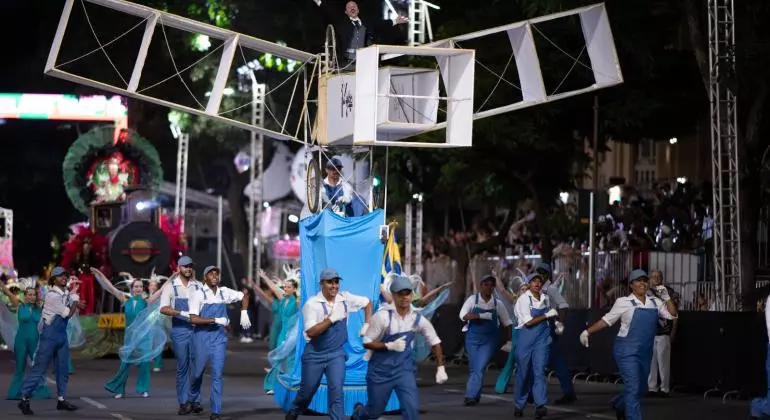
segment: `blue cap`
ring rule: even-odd
[[[334,157],[327,161],[326,166],[327,169],[342,169],[343,165],[340,159],[336,157]]]
[[[341,280],[342,278],[341,277],[335,269],[331,268],[326,268],[321,271],[320,277],[320,281],[325,281],[337,279]]]
[[[526,284],[528,284],[532,281],[537,278],[538,279],[542,282],[544,282],[543,276],[541,274],[537,273],[533,273],[528,276],[526,280]]]
[[[221,272],[221,271],[218,267],[211,265],[213,266],[207,266],[204,270],[203,274],[204,278],[206,277],[209,272],[214,271]],[[187,257],[181,257],[184,258],[189,258]]]
[[[545,271],[549,277],[552,273],[552,272],[550,264],[543,262],[541,262],[536,265],[535,270],[535,271],[540,270]]]
[[[645,270],[640,269],[636,269],[630,272],[628,279],[629,283],[631,283],[637,280],[646,279],[648,279],[648,275]]]
[[[186,256],[181,256],[183,257],[180,257],[177,263],[178,266],[184,266],[193,265],[193,261],[190,257]]]
[[[410,279],[402,275],[396,275],[390,285],[390,293],[398,293],[402,291],[407,290],[412,291],[412,283]]]
[[[487,275],[486,275],[480,279],[479,284],[480,284],[487,281],[491,281],[494,283],[496,283],[496,279],[493,275],[489,274]]]
[[[63,267],[57,266],[55,267],[54,267],[51,273],[51,277],[55,277],[58,276],[63,275],[67,272],[66,271]]]

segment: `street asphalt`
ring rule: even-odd
[[[56,412],[54,400],[32,400],[32,406],[36,419],[74,419],[125,420],[183,418],[176,414],[178,407],[175,396],[173,359],[167,359],[164,371],[153,373],[150,397],[145,399],[130,392],[125,398],[116,400],[102,386],[115,373],[119,360],[113,359],[79,360],[75,359],[75,374],[70,377],[68,398],[81,409],[74,413]],[[467,367],[450,365],[447,370],[450,380],[441,386],[433,383],[434,369],[429,363],[420,368],[421,418],[425,420],[475,419],[503,419],[512,418],[513,407],[511,389],[504,395],[494,393],[494,383],[498,372],[493,368],[487,372],[481,403],[474,407],[463,407],[464,383],[467,377]],[[223,419],[284,419],[284,413],[275,404],[272,397],[262,393],[262,383],[267,362],[264,343],[243,344],[230,342],[224,373]],[[723,403],[721,396],[704,399],[701,394],[676,394],[669,398],[644,399],[642,406],[645,419],[656,420],[735,420],[748,418],[747,402],[729,400]],[[547,418],[557,420],[602,419],[615,420],[615,415],[608,407],[608,401],[620,390],[620,386],[611,384],[586,383],[582,380],[577,383],[578,402],[568,406],[550,406]],[[0,391],[5,395],[13,370],[12,353],[0,350]],[[0,419],[22,418],[15,401],[0,400]],[[204,381],[203,400],[206,410],[203,414],[187,416],[199,419],[208,419],[208,383]],[[559,388],[554,378],[549,388],[551,400],[559,397]],[[132,371],[127,390],[132,391],[136,374]],[[385,414],[384,419],[398,419],[400,414]],[[533,412],[531,406],[525,413],[525,418],[532,418]]]

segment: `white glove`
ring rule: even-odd
[[[332,309],[331,313],[329,316],[329,318],[332,323],[336,323],[337,322],[345,319],[347,315],[343,304],[339,303],[341,304],[336,304]]]
[[[448,381],[448,376],[445,370],[445,366],[440,366],[437,368],[436,377],[436,383],[439,384],[443,384]]]
[[[242,328],[247,329],[251,327],[252,325],[249,318],[247,310],[241,310],[240,315],[240,324]]]
[[[493,314],[489,312],[484,312],[486,313],[480,313],[479,315],[479,319],[488,320],[492,320],[493,316]]]
[[[671,298],[666,287],[662,285],[655,288],[655,289],[659,297],[665,302],[666,302],[672,299]]]
[[[564,330],[564,325],[563,323],[559,321],[555,321],[554,327],[554,331],[556,335],[562,335],[562,334]]]
[[[583,346],[587,348],[589,347],[589,334],[587,330],[585,330],[581,333],[580,337],[580,341]]]
[[[502,351],[509,353],[512,351],[512,341],[508,341],[499,349]]]
[[[549,319],[558,316],[558,311],[555,309],[551,309],[544,315]]]
[[[405,351],[406,347],[406,341],[405,337],[402,337],[394,341],[385,343],[385,347],[390,351],[399,352],[401,352]]]
[[[366,333],[369,327],[369,324],[365,322],[360,330],[359,335],[363,337]]]
[[[229,324],[229,318],[225,317],[219,317],[215,318],[215,323],[222,326],[227,327]]]
[[[189,312],[185,311],[181,311],[179,315],[181,317],[189,319],[190,317]]]

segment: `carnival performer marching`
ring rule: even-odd
[[[91,268],[92,273],[103,289],[117,298],[124,307],[126,329],[133,323],[139,313],[160,296],[161,290],[156,291],[153,295],[145,298],[144,283],[141,279],[136,279],[126,273],[120,273],[129,279],[125,282],[130,285],[130,293],[122,292],[116,288],[102,272],[95,268]],[[121,399],[124,395],[131,363],[121,362],[118,372],[103,386],[106,390],[114,394],[114,399]],[[136,383],[136,393],[145,398],[149,397],[150,379],[150,363],[141,363],[137,365],[139,372]]]
[[[364,337],[364,347],[373,352],[368,364],[366,379],[367,389],[367,405],[356,404],[352,420],[378,419],[385,410],[391,394],[395,392],[401,405],[402,417],[408,420],[415,420],[419,418],[419,393],[416,381],[413,348],[416,334],[423,334],[436,356],[437,367],[436,384],[444,384],[448,379],[444,365],[444,359],[439,339],[430,321],[414,310],[412,305],[413,297],[412,282],[408,277],[398,275],[390,285],[389,290],[393,297],[395,309],[376,312]]]
[[[42,311],[38,297],[37,283],[35,278],[20,279],[15,285],[7,285],[3,290],[9,299],[12,306],[16,308],[16,314],[18,323],[13,342],[13,350],[15,357],[15,371],[7,395],[8,400],[22,400],[21,388],[28,360],[33,362],[39,339],[38,325],[41,317]],[[32,398],[48,399],[52,397],[44,379],[33,392]],[[10,289],[15,286],[24,292],[21,301],[18,295]]]
[[[470,407],[479,403],[481,394],[484,374],[486,366],[499,348],[501,340],[500,324],[505,328],[505,339],[509,340],[512,322],[509,315],[502,302],[492,295],[497,279],[491,275],[486,275],[479,283],[479,293],[471,296],[465,301],[460,311],[459,318],[467,323],[463,328],[465,334],[465,350],[468,355],[470,373],[467,381],[464,404]],[[503,346],[504,349],[511,346],[510,342],[506,342]]]
[[[615,343],[613,353],[623,381],[624,387],[623,393],[614,399],[612,404],[618,419],[641,420],[640,399],[645,389],[650,369],[655,334],[659,318],[672,319],[677,318],[677,308],[664,288],[657,299],[649,294],[648,275],[644,270],[636,269],[629,274],[629,282],[632,292],[629,296],[618,298],[609,313],[581,333],[580,340],[585,347],[589,347],[589,336],[620,321],[621,325]]]
[[[226,327],[230,324],[226,305],[241,300],[240,324],[245,329],[251,326],[248,314],[249,296],[246,287],[240,292],[220,285],[220,268],[208,265],[203,274],[205,284],[190,296],[189,307],[190,320],[195,327],[193,335],[194,366],[192,387],[191,392],[195,395],[200,395],[200,390],[206,365],[210,363],[210,374],[211,382],[210,403],[211,411],[210,420],[219,420],[222,406],[222,398],[223,382],[222,378],[228,341]]]
[[[57,410],[74,411],[79,408],[65,400],[68,380],[67,360],[69,359],[69,344],[67,336],[67,324],[70,318],[86,305],[81,302],[77,293],[79,284],[75,283],[70,291],[66,290],[67,280],[63,267],[55,267],[51,274],[54,286],[46,293],[39,326],[40,332],[40,337],[33,367],[25,379],[22,386],[22,401],[17,405],[24,415],[33,415],[30,405],[29,398],[44,378],[45,372],[50,364],[54,362],[58,398],[57,403]]]
[[[273,325],[279,324],[279,328],[274,339],[278,344],[272,347],[274,348],[286,341],[290,330],[296,324],[297,314],[299,310],[298,287],[299,273],[299,269],[291,270],[284,269],[287,277],[280,286],[267,277],[263,272],[260,272],[260,277],[264,284],[268,286],[275,296],[264,292],[259,286],[252,289],[259,294],[273,306],[278,308],[273,313]],[[273,366],[268,372],[264,381],[264,391],[271,396],[274,392],[274,386],[277,375],[291,370],[294,365],[294,351],[291,351],[286,359],[282,360],[281,366]]]
[[[329,417],[334,420],[341,420],[343,416],[343,391],[345,372],[345,362],[347,358],[344,346],[348,339],[347,326],[347,317],[349,313],[365,309],[365,322],[359,334],[364,335],[368,327],[372,312],[372,304],[368,298],[339,291],[342,278],[333,268],[325,268],[320,275],[320,293],[308,299],[303,307],[302,314],[304,321],[304,333],[307,344],[301,359],[302,368],[300,389],[285,420],[294,420],[307,409],[321,382],[322,376],[326,376],[327,384]]]
[[[187,256],[182,256],[177,263],[178,272],[169,280],[170,287],[163,288],[160,304],[162,314],[172,317],[172,326],[170,335],[177,364],[176,379],[176,386],[177,398],[180,405],[178,415],[185,415],[192,412],[197,414],[203,411],[200,402],[200,394],[191,393],[192,371],[192,343],[193,327],[190,322],[189,307],[189,297],[202,287],[201,283],[194,279],[193,260]]]
[[[518,323],[517,329],[519,329],[516,350],[517,373],[514,388],[514,417],[523,417],[523,410],[527,402],[528,396],[531,392],[536,407],[535,412],[535,419],[543,418],[547,413],[546,405],[547,401],[547,385],[545,371],[552,341],[550,320],[559,316],[557,310],[552,308],[548,296],[542,293],[543,280],[542,275],[536,272],[528,277],[528,290],[517,300],[514,310]],[[532,380],[528,380],[531,374]]]

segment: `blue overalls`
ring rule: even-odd
[[[770,342],[767,346],[766,362],[765,366],[767,379],[767,392],[765,398],[756,398],[751,401],[750,406],[750,412],[751,416],[760,418],[764,416],[770,416]]]
[[[320,385],[322,376],[326,375],[328,399],[328,409],[329,417],[334,420],[343,420],[343,389],[345,373],[345,363],[348,358],[343,345],[347,342],[347,316],[344,320],[336,322],[322,334],[308,342],[304,350],[301,360],[302,364],[300,389],[289,413],[300,415],[306,410]],[[322,301],[324,315],[328,316],[327,304]],[[347,303],[343,301],[345,312],[348,312]]]
[[[199,398],[203,376],[207,362],[211,361],[210,373],[211,383],[210,402],[212,414],[220,414],[222,403],[222,392],[223,384],[222,377],[228,341],[224,326],[216,324],[196,325],[193,334],[193,351],[195,356],[192,362],[194,367],[191,393]],[[198,316],[205,318],[215,318],[228,317],[226,303],[204,303]],[[221,288],[219,294],[220,301],[225,302]],[[205,302],[207,298],[207,292],[202,290]]]
[[[67,325],[69,318],[64,318],[55,314],[50,324],[46,324],[42,318],[38,325],[40,336],[33,366],[23,383],[21,393],[24,398],[29,398],[44,378],[45,373],[50,363],[53,362],[58,396],[64,398],[67,390],[68,376],[69,344],[67,334]],[[66,306],[68,299],[67,295],[61,294],[60,295]],[[53,290],[48,292],[58,294]]]
[[[192,376],[191,373],[191,364],[194,363],[194,355],[192,349],[192,343],[193,327],[189,320],[181,317],[172,317],[172,327],[170,336],[177,363],[176,380],[176,386],[177,396],[179,404],[184,404],[188,402],[200,402],[200,393],[194,394],[191,389]],[[182,298],[179,294],[177,288],[180,287],[172,283],[174,294],[174,309],[178,311],[189,311],[189,306],[188,298]],[[198,288],[196,283],[195,289],[197,292]]]
[[[536,406],[544,406],[547,402],[547,387],[545,371],[550,351],[550,346],[552,342],[551,327],[549,321],[544,321],[534,326],[520,328],[518,335],[516,347],[516,362],[517,366],[516,379],[514,386],[514,404],[516,409],[523,410],[526,404],[530,390],[529,384],[531,384],[531,392]],[[532,296],[528,296],[531,307],[530,313],[533,318],[545,315],[550,309],[547,296],[543,296],[543,308],[534,309]]]
[[[415,331],[419,324],[422,315],[418,314],[410,331],[395,334],[391,333],[392,318],[394,314],[394,310],[389,310],[389,322],[386,333],[380,341],[384,343],[393,342],[405,336],[406,342],[406,350],[402,352],[384,351],[378,351],[374,352],[369,362],[366,378],[367,390],[367,403],[365,409],[356,411],[350,420],[360,420],[379,419],[386,407],[391,394],[395,391],[401,406],[403,420],[415,420],[419,418],[419,394],[414,373],[415,369],[412,346],[415,336]]]
[[[479,294],[475,295],[475,305],[471,312],[479,314],[486,313],[492,313],[492,320],[486,320],[482,319],[476,320],[470,320],[468,323],[468,330],[465,337],[465,349],[468,355],[469,371],[470,371],[466,387],[465,398],[479,401],[483,383],[483,376],[487,365],[498,349],[500,340],[500,332],[498,327],[497,300],[493,295],[494,309],[489,310],[478,308],[479,298]]]
[[[349,217],[353,215],[352,209],[350,203],[344,203],[340,202],[344,195],[343,181],[341,180],[335,187],[324,182],[323,185],[326,195],[329,199],[329,208],[336,212],[338,211]]]
[[[551,367],[559,381],[561,390],[563,396],[572,396],[575,394],[572,376],[565,358],[563,349],[559,344],[560,336],[555,333],[555,329],[551,328],[552,345],[550,347],[550,356],[548,364]],[[549,287],[556,287],[551,284]]]
[[[621,375],[624,386],[623,393],[614,399],[612,403],[614,410],[624,411],[628,420],[641,420],[640,399],[643,391],[647,389],[647,380],[651,366],[654,339],[658,321],[658,313],[657,308],[640,307],[633,298],[631,302],[635,309],[627,335],[623,337],[616,337],[613,353]],[[653,297],[646,297],[655,302]]]

